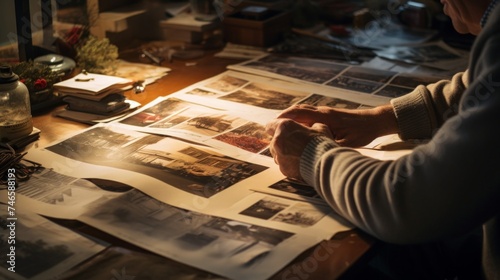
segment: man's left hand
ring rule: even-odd
[[[307,144],[315,137],[319,135],[326,136],[332,138],[332,135],[327,126],[323,124],[316,123],[309,127],[300,124],[290,119],[285,119],[281,118],[269,122],[266,127],[266,132],[273,136],[270,146],[270,151],[275,161],[279,166],[282,173],[287,177],[298,180],[302,180],[300,173],[300,158]]]

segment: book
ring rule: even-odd
[[[14,150],[19,151],[17,150],[22,150],[26,147],[31,143],[39,139],[40,132],[42,131],[34,126],[32,132],[28,135],[19,138],[13,139],[6,144],[10,145]]]
[[[63,101],[68,104],[67,109],[77,111],[87,112],[97,114],[103,114],[105,115],[113,112],[117,110],[122,109],[126,106],[128,107],[128,103],[125,102],[126,98],[121,94],[115,93],[106,96],[102,100],[98,101],[91,100],[83,98],[72,96],[67,96],[63,98]]]
[[[107,111],[89,110],[83,109],[83,110],[79,108],[78,109],[67,107],[66,108],[67,110],[72,111],[86,113],[97,115],[108,116],[112,116],[120,113],[125,111],[125,110],[129,109],[130,105],[129,103],[125,102],[121,102],[111,110]]]
[[[114,76],[90,73],[80,73],[74,77],[54,84],[54,89],[60,94],[64,96],[67,95],[71,95],[89,99],[99,100],[111,93],[123,92],[128,87],[132,85],[133,81],[128,79]]]

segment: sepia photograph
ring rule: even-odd
[[[252,122],[250,122],[237,128],[220,135],[213,138],[218,140],[237,147],[253,153],[257,153],[267,147],[270,143],[272,137],[267,133],[264,126],[260,124]]]
[[[261,107],[266,109],[283,110],[299,101],[302,98],[306,96],[306,93],[293,91],[282,92],[281,89],[277,89],[267,85],[252,83],[237,91],[219,98],[225,100]]]
[[[176,130],[185,130],[197,134],[211,137],[225,132],[241,125],[247,121],[237,117],[224,114],[200,114],[180,124],[175,127]]]
[[[221,95],[222,94],[211,91],[206,90],[198,88],[193,89],[185,92],[188,94],[200,96],[205,96],[209,97]]]
[[[217,90],[217,91],[226,92],[231,92],[241,87],[247,83],[249,82],[246,80],[226,75],[216,81],[213,82],[205,85],[205,87]]]
[[[271,219],[274,221],[276,221],[294,225],[305,227],[314,225],[326,215],[328,214],[330,210],[327,206],[321,206],[310,204],[305,203],[297,202],[290,207],[280,212]]]
[[[192,117],[190,116],[182,115],[182,111],[181,113],[171,116],[150,126],[151,128],[155,128],[166,129],[173,127],[190,119]]]
[[[297,104],[304,104],[316,106],[325,106],[337,108],[354,109],[358,108],[361,104],[337,98],[329,97],[317,94],[312,94],[312,95],[301,101]]]
[[[190,106],[191,104],[187,102],[174,98],[170,98],[159,103],[147,109],[134,114],[129,117],[122,120],[119,122],[124,124],[143,127],[150,125],[159,121],[177,112],[178,111]]]

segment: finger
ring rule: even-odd
[[[281,121],[278,119],[277,119],[269,121],[266,125],[265,128],[266,133],[272,136],[274,135],[276,130],[278,126]]]
[[[308,105],[307,107],[298,107],[300,106],[293,107],[284,111],[280,114],[279,113],[278,118],[285,118],[292,119],[298,122],[303,123],[309,126],[312,125],[315,121],[313,120],[320,116],[318,116],[318,112],[316,107]]]
[[[317,131],[332,139],[334,139],[333,133],[330,130],[327,125],[320,123],[314,123],[311,127],[312,129]]]

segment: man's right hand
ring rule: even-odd
[[[335,140],[339,145],[353,147],[360,147],[368,144],[378,137],[398,132],[397,122],[393,110],[392,105],[389,104],[367,109],[359,109],[353,110],[320,106],[319,107],[304,104],[300,105],[296,105],[284,110],[277,118],[288,118],[307,126],[311,127],[314,123],[323,123],[329,128]]]

